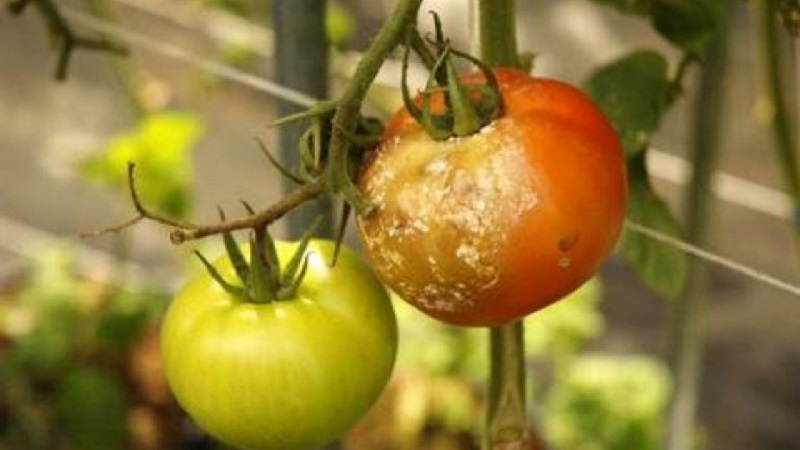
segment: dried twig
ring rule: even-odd
[[[86,235],[87,237],[119,232],[138,223],[142,220],[149,220],[172,228],[169,239],[175,244],[180,244],[184,242],[222,233],[245,229],[262,229],[279,219],[307,201],[317,198],[325,191],[321,179],[311,179],[289,193],[284,197],[267,208],[257,212],[248,206],[248,215],[240,218],[207,225],[200,225],[177,220],[150,210],[142,203],[135,185],[135,163],[128,162],[128,183],[132,202],[137,213],[135,217],[115,226],[108,227]]]
[[[16,15],[22,14],[27,6],[33,3],[45,23],[54,43],[58,46],[58,54],[55,77],[58,81],[66,79],[69,63],[74,50],[81,49],[96,51],[103,51],[119,55],[124,55],[128,53],[127,47],[103,38],[94,38],[81,35],[74,30],[51,0],[16,0],[8,5],[9,10]]]

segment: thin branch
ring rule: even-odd
[[[225,232],[263,227],[271,224],[304,203],[317,198],[323,194],[324,188],[320,179],[314,179],[292,191],[280,200],[274,203],[269,207],[252,215],[222,223],[207,225],[195,225],[178,227],[170,233],[170,238],[173,243],[177,244]]]
[[[101,38],[94,38],[81,35],[75,31],[61,13],[52,0],[18,0],[8,5],[10,12],[19,16],[30,3],[34,4],[58,48],[58,54],[55,74],[55,78],[60,81],[66,79],[69,63],[75,50],[82,49],[97,51],[102,51],[118,55],[124,55],[128,53],[128,49],[124,45]]]
[[[201,225],[183,222],[150,210],[142,203],[135,185],[135,163],[128,162],[128,182],[132,202],[137,213],[135,217],[120,224],[102,229],[98,231],[83,235],[89,237],[119,232],[146,219],[173,228],[170,234],[170,240],[175,244],[180,244],[184,242],[222,233],[245,229],[260,229],[271,224],[306,202],[317,198],[324,193],[324,185],[320,179],[311,179],[267,208],[257,212],[245,202],[249,214],[245,217],[213,224]]]
[[[17,0],[8,4],[7,6],[10,12],[14,15],[20,15],[24,10],[30,3],[30,0]]]

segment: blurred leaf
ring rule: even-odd
[[[557,379],[548,396],[542,416],[546,437],[557,448],[576,450],[654,450],[659,448],[661,418],[667,404],[671,387],[668,371],[665,365],[657,359],[644,356],[616,356],[605,354],[586,354],[579,357],[571,364],[567,373]]]
[[[37,315],[41,310],[46,314],[62,311],[74,311],[77,307],[77,300],[81,294],[75,270],[75,256],[73,251],[68,245],[53,247],[39,253],[36,260],[32,264],[24,286],[19,295],[20,302],[27,307],[32,308]]]
[[[575,355],[590,340],[599,336],[604,328],[603,317],[597,308],[600,295],[600,281],[596,279],[590,279],[577,290],[565,298],[546,308],[533,314],[525,319],[525,344],[528,355],[546,356],[552,359],[557,363],[563,362],[567,358]]]
[[[328,40],[334,47],[343,48],[347,46],[356,34],[357,23],[355,17],[349,9],[338,1],[328,1],[325,13],[325,29]]]
[[[159,112],[147,116],[132,130],[121,133],[111,138],[103,152],[85,161],[83,167],[83,173],[87,179],[101,184],[113,186],[126,196],[128,195],[127,168],[128,161],[137,163],[137,188],[143,202],[150,207],[176,217],[184,217],[188,214],[190,205],[189,187],[191,174],[189,169],[191,165],[190,152],[198,140],[202,127],[199,119],[193,114],[171,112]]]
[[[46,376],[56,372],[70,361],[74,348],[75,332],[78,326],[79,310],[79,300],[82,294],[75,274],[74,263],[74,255],[69,247],[57,247],[41,253],[31,268],[25,284],[18,296],[18,303],[17,317],[23,317],[29,322],[21,333],[17,335],[13,349],[14,357],[25,369],[35,376]]]
[[[160,310],[159,305],[167,304],[160,294],[153,293],[117,291],[110,300],[110,304],[98,319],[96,331],[96,339],[98,344],[111,351],[122,351],[128,348],[140,334],[149,322]]]
[[[479,382],[485,381],[488,365],[485,329],[450,326],[424,315],[393,294],[400,327],[401,339],[404,343],[398,353],[398,367],[419,369],[437,375],[455,376]],[[593,279],[558,302],[525,318],[525,342],[528,355],[559,362],[572,355],[590,340],[596,337],[603,331],[604,325],[602,316],[597,309],[600,293],[600,280]]]
[[[249,11],[248,6],[248,0],[196,0],[201,4],[207,7],[220,9],[228,13],[243,17],[247,17]]]
[[[620,249],[623,259],[630,264],[637,275],[648,287],[670,298],[676,298],[680,293],[687,277],[688,263],[686,255],[678,249],[626,228],[621,239]],[[644,164],[645,154],[641,155],[630,161],[628,169],[629,191],[627,214],[628,220],[674,237],[680,237],[682,233],[681,227],[669,210],[668,206],[655,194],[648,181]]]
[[[592,0],[598,3],[608,5],[613,7],[622,12],[630,14],[649,15],[651,4],[653,0]]]
[[[59,386],[58,399],[58,409],[74,448],[82,450],[112,450],[123,449],[128,438],[127,421],[127,405],[124,392],[117,379],[99,370],[85,367],[72,370],[63,380]]]
[[[58,322],[46,321],[41,323],[39,327],[31,333],[21,337],[11,351],[11,358],[30,376],[37,379],[54,376],[72,361],[74,346],[74,327]]]
[[[723,17],[725,0],[652,0],[651,10],[653,26],[669,41],[685,51],[700,57],[704,55],[709,42],[713,39],[719,28]]]
[[[483,380],[486,372],[486,352],[484,340],[485,334],[478,329],[450,326],[424,315],[393,293],[394,303],[400,326],[401,340],[405,343],[399,349],[397,366],[421,370],[430,374],[455,376],[475,380]]]
[[[621,138],[627,158],[633,157],[643,151],[649,141],[651,135],[658,127],[662,116],[672,102],[674,92],[667,75],[667,62],[660,54],[650,51],[638,51],[598,69],[584,83],[584,88],[606,114]]]

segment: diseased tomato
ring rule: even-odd
[[[343,434],[374,402],[385,387],[393,367],[397,344],[396,319],[387,293],[368,266],[349,250],[342,248],[335,266],[329,265],[334,248],[333,242],[312,240],[307,251],[307,271],[293,298],[262,303],[248,302],[226,292],[207,274],[188,281],[170,305],[163,322],[161,342],[166,378],[178,401],[201,428],[227,444],[246,449],[277,450],[304,450],[321,446]],[[282,264],[289,260],[298,244],[277,242],[277,253]],[[234,280],[236,276],[229,260],[224,258],[213,264],[225,279]]]
[[[532,77],[513,69],[494,69],[504,103],[503,115],[473,135],[437,141],[430,138],[404,108],[397,112],[389,122],[381,144],[360,175],[359,186],[376,209],[358,218],[359,230],[373,264],[382,280],[404,299],[431,316],[455,324],[492,327],[521,317],[552,303],[578,287],[594,273],[613,248],[623,225],[627,190],[623,152],[618,137],[600,110],[580,90],[558,81]],[[481,75],[470,75],[463,80],[468,84],[481,81]],[[441,98],[434,97],[431,104],[442,104]]]

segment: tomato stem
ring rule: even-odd
[[[800,243],[800,165],[798,165],[797,152],[798,137],[793,125],[792,110],[796,108],[797,104],[792,105],[793,96],[788,93],[786,87],[791,86],[791,71],[787,67],[793,59],[787,58],[781,58],[781,44],[778,32],[778,24],[774,21],[778,6],[776,0],[758,0],[758,14],[760,22],[760,38],[762,49],[766,81],[766,92],[772,111],[769,121],[772,130],[778,156],[786,187],[794,202],[795,216],[796,237]]]
[[[486,423],[486,433],[483,446],[484,450],[497,450],[511,448],[531,448],[535,441],[526,413],[524,331],[522,319],[509,324],[491,329],[489,334],[490,366]],[[478,0],[478,33],[480,56],[484,63],[494,67],[519,67],[514,20],[515,16],[515,0]]]
[[[669,417],[667,439],[664,448],[668,450],[691,449],[696,436],[695,423],[704,342],[702,325],[706,291],[706,270],[701,261],[689,260],[689,270],[683,292],[673,305],[672,330],[672,364],[675,385]],[[704,59],[693,120],[692,162],[694,168],[686,200],[687,240],[693,244],[702,246],[708,240],[710,195],[713,170],[719,155],[719,139],[721,119],[725,110],[723,105],[727,59],[727,35],[729,18],[721,26]],[[731,9],[729,5],[726,15],[730,15]]]
[[[403,60],[401,80],[401,90],[405,107],[433,140],[444,140],[455,136],[463,137],[475,134],[499,116],[504,108],[496,78],[490,67],[480,60],[468,54],[452,48],[449,40],[445,38],[439,16],[432,11],[436,39],[429,44],[414,30],[407,35],[406,50]],[[420,99],[414,99],[409,91],[407,80],[408,62],[410,50],[414,50],[430,72],[425,88],[421,93],[421,105],[417,104]],[[479,83],[466,83],[460,78],[455,65],[454,58],[465,60],[479,69],[485,79]],[[441,104],[431,101],[435,97],[442,100]]]
[[[523,330],[522,322],[518,321],[511,324],[489,329],[490,351],[490,367],[488,393],[487,423],[485,449],[529,448],[531,440],[526,413],[525,400],[525,368]]]
[[[477,0],[478,10],[478,30],[480,54],[482,60],[487,64],[494,67],[521,67],[517,49],[515,18],[515,0]]]
[[[338,104],[332,120],[333,125],[329,147],[329,163],[326,169],[326,181],[330,192],[340,194],[358,211],[368,210],[370,206],[353,183],[349,170],[349,151],[352,145],[348,137],[355,135],[360,113],[361,105],[369,88],[383,63],[393,50],[403,41],[409,28],[414,25],[422,0],[400,0],[391,15],[376,36],[358,64],[354,74],[346,86]]]

